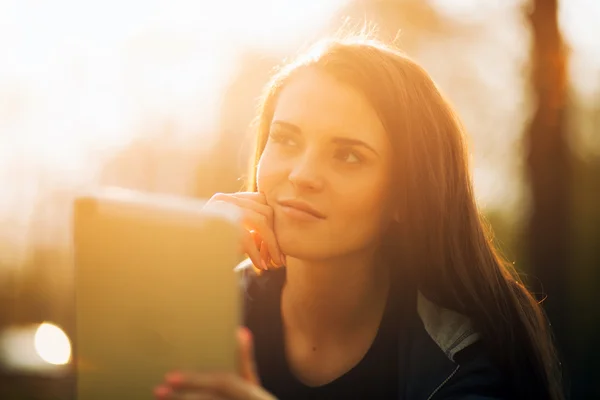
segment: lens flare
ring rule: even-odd
[[[71,345],[68,336],[58,327],[49,323],[42,323],[38,328],[35,334],[34,343],[36,351],[41,358],[47,363],[57,365],[63,365],[68,363],[71,357]]]

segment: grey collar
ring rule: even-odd
[[[425,329],[431,338],[440,348],[448,358],[449,360],[454,361],[455,354],[464,349],[478,340],[480,336],[473,328],[469,318],[452,310],[441,307],[432,302],[428,299],[419,291],[417,297],[417,310]]]

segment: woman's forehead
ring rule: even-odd
[[[348,84],[343,83],[326,73],[313,69],[307,69],[298,73],[283,87],[276,104],[274,113],[273,121],[282,121],[296,126],[307,135],[311,134],[339,136],[341,134],[350,138],[367,141],[374,146],[380,147],[388,146],[387,135],[376,112],[363,94]]]

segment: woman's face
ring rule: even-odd
[[[375,111],[361,93],[327,74],[314,69],[305,69],[292,78],[282,90],[276,105],[267,143],[258,166],[257,178],[258,190],[264,193],[274,212],[274,228],[281,250],[289,256],[309,260],[320,260],[347,255],[373,248],[391,218],[389,194],[392,158],[391,143]],[[311,209],[308,213],[302,209]]]

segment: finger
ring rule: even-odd
[[[236,205],[246,212],[243,213],[243,224],[250,230],[258,230],[265,241],[267,241],[271,257],[277,266],[284,266],[283,256],[279,248],[273,229],[273,209],[265,203],[261,204],[254,200],[249,200],[252,197],[264,199],[264,195],[259,193],[247,192],[239,192],[235,194],[228,194],[218,193],[213,196],[210,201],[214,204],[220,202],[227,202]]]
[[[181,400],[185,399],[192,400],[198,396],[194,396],[193,397],[194,393],[184,392],[179,393],[173,390],[170,386],[166,385],[162,385],[155,388],[154,391],[154,395],[157,400],[175,400],[173,399]]]
[[[280,266],[283,265],[283,261],[281,253],[272,225],[269,221],[268,218],[261,214],[250,211],[249,210],[244,216],[244,222],[252,229],[258,231],[263,241],[267,243],[268,249],[272,259]]]
[[[215,393],[196,390],[184,390],[182,391],[174,391],[170,392],[169,396],[162,399],[169,400],[226,400],[225,398]]]
[[[260,247],[263,241],[262,238],[258,232],[254,230],[250,230],[250,234],[252,235],[254,242],[257,248],[260,249]]]
[[[265,263],[266,267],[267,271],[271,265],[271,259],[268,248],[267,244],[263,241],[262,241],[259,248],[259,252],[261,257],[261,260]]]
[[[268,264],[271,258],[278,267],[284,264],[282,255],[277,242],[273,229],[273,210],[268,206],[264,206],[249,200],[236,200],[232,202],[245,211],[242,218],[245,226],[252,231],[258,231],[263,241],[267,242],[269,249],[270,259],[265,260]],[[223,201],[226,202],[232,200],[229,196],[229,200],[215,200],[215,202]],[[216,199],[222,198],[215,195]],[[260,247],[259,243],[256,247]],[[247,202],[247,204],[242,203]]]
[[[261,192],[234,192],[236,193],[232,193],[232,196],[237,198],[244,199],[252,200],[266,205],[267,204],[267,200],[265,194]]]
[[[257,231],[253,230],[245,230],[247,231],[243,234],[246,235],[250,235],[252,241],[257,249],[260,249],[260,244],[262,243],[262,239]],[[242,253],[246,253],[246,247],[248,247],[246,242],[243,239],[239,244],[239,251]]]
[[[171,397],[172,392],[170,388],[168,386],[162,385],[157,387],[154,390],[154,397],[159,400],[168,399],[170,395]]]
[[[205,391],[229,399],[272,399],[274,398],[258,385],[246,381],[237,374],[227,373],[210,373],[206,374],[196,373],[182,373],[181,385],[177,389],[194,389],[200,391]]]
[[[246,253],[252,262],[255,267],[262,270],[266,270],[267,268],[266,264],[262,260],[259,250],[256,245],[253,237],[250,232],[245,232],[242,236],[242,241],[245,253]]]
[[[259,249],[262,242],[262,239],[260,235],[257,231],[253,230],[247,230],[248,234],[249,233],[256,248]],[[240,252],[245,253],[246,251],[246,243],[242,241],[242,243],[240,243]]]
[[[239,343],[241,376],[248,382],[256,385],[260,385],[260,379],[258,375],[255,362],[253,338],[250,330],[245,327],[240,327],[238,331],[238,339]]]

